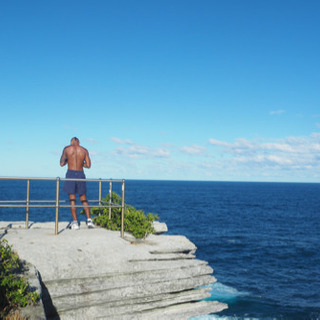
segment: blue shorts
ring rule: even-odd
[[[73,181],[69,180],[71,181],[66,181],[64,182],[63,191],[69,194],[76,194],[76,193],[80,195],[86,194],[86,182],[84,181]],[[85,175],[83,171],[72,170],[68,170],[66,174],[66,178],[73,179],[86,179]]]

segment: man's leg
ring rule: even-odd
[[[84,195],[80,195],[80,200],[82,203],[85,213],[87,217],[87,219],[91,219],[89,206],[86,196],[86,194],[82,194]]]
[[[69,194],[69,198],[71,207],[70,208],[73,220],[73,221],[77,221],[77,217],[76,208],[76,198],[75,194]]]
[[[86,198],[86,194],[82,194],[84,195],[80,195],[80,199],[83,205],[84,210],[87,217],[87,227],[90,228],[94,228],[94,225],[91,219],[90,215],[90,211],[88,202]]]

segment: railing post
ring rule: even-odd
[[[112,179],[110,179],[109,188],[109,221],[111,218],[111,213],[112,197]]]
[[[58,233],[58,224],[59,208],[59,194],[60,184],[60,180],[59,176],[56,180],[56,203],[55,220],[55,235],[59,234]]]
[[[101,206],[101,198],[102,188],[101,179],[100,177],[99,184],[99,206]]]
[[[30,195],[30,179],[28,179],[27,182],[27,191],[26,208],[26,229],[28,229],[29,223],[29,211]]]
[[[121,215],[121,238],[124,238],[124,221],[125,205],[125,180],[122,180],[122,198]]]

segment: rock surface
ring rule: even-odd
[[[201,287],[217,281],[212,275],[213,271],[207,262],[195,259],[196,246],[183,236],[152,235],[143,241],[129,241],[121,238],[120,233],[99,228],[88,229],[82,224],[80,230],[67,230],[67,223],[59,223],[59,235],[54,235],[54,223],[32,223],[28,231],[24,227],[24,222],[16,223],[0,222],[0,237],[5,237],[17,252],[20,258],[32,263],[39,271],[42,281],[43,299],[48,319],[186,319],[195,316],[219,312],[228,306],[215,301],[200,301],[210,295],[209,290]],[[125,239],[132,239],[126,233]]]
[[[164,223],[162,223],[158,221],[154,221],[153,224],[153,226],[155,230],[155,234],[160,234],[164,233],[168,231],[167,225]]]
[[[34,292],[35,290],[39,295],[41,298],[42,296],[42,292],[41,281],[39,273],[37,269],[31,264],[25,261],[23,261],[23,273],[20,275],[27,280],[29,285],[30,290]],[[39,320],[44,319],[46,318],[45,313],[44,307],[42,302],[41,300],[35,305],[29,305],[19,310],[20,315],[28,319]]]

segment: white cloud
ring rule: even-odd
[[[128,150],[130,154],[135,155],[148,155],[150,152],[148,147],[139,145],[135,144],[137,145],[132,145],[126,150]]]
[[[153,156],[156,157],[165,158],[170,157],[170,151],[166,149],[162,148],[160,148],[153,151]]]
[[[206,150],[206,148],[198,145],[192,145],[190,146],[185,146],[180,149],[183,153],[191,155],[199,155],[204,154],[204,153]]]
[[[198,144],[179,146],[168,143],[158,143],[151,146],[139,144],[127,139],[111,138],[116,143],[114,151],[99,155],[99,159],[106,158],[100,163],[106,163],[105,170],[112,170],[112,176],[119,175],[129,178],[177,179],[220,180],[267,181],[316,181],[320,179],[320,133],[316,132],[308,136],[294,137],[289,137],[282,139],[250,139],[238,138],[231,142],[210,138],[207,146],[202,146]]]
[[[231,143],[220,141],[217,144],[215,139],[210,139],[209,142],[214,148],[222,148],[221,153],[228,156],[228,161],[234,166],[247,164],[247,170],[252,170],[253,166],[259,165],[262,168],[270,168],[270,167],[286,169],[305,169],[316,168],[320,169],[319,155],[320,151],[320,133],[315,133],[306,137],[290,137],[283,139],[279,139],[267,142],[263,141],[249,141],[245,139],[238,139]]]
[[[99,141],[92,138],[88,138],[87,140],[86,138],[86,142],[94,144],[98,144],[99,142]]]
[[[269,111],[271,112],[268,114],[273,115],[279,115],[284,113],[286,111],[282,109],[278,109],[278,110]]]
[[[131,158],[165,158],[170,156],[170,152],[168,149],[164,148],[153,148],[146,146],[140,145],[135,143],[130,140],[124,140],[116,138],[112,138],[113,142],[114,140],[117,144],[121,144],[124,146],[116,148],[113,154],[117,156],[125,156]]]
[[[120,138],[114,137],[111,138],[111,139],[114,143],[119,144],[125,144],[130,145],[134,144],[131,140],[127,139],[124,139],[126,140]]]
[[[211,138],[210,137],[209,142],[210,144],[218,146],[226,146],[226,147],[230,146],[230,144],[226,142],[221,141]]]
[[[292,152],[296,152],[295,148],[291,145],[287,143],[265,143],[261,144],[262,149],[269,150],[273,150],[287,152],[291,153]]]
[[[320,143],[320,132],[314,132],[316,133],[312,133],[311,136],[315,139],[319,140]]]
[[[292,164],[292,160],[288,159],[275,155],[256,155],[256,156],[248,158],[243,157],[235,159],[239,162],[246,163],[253,163],[271,165],[288,165]]]

